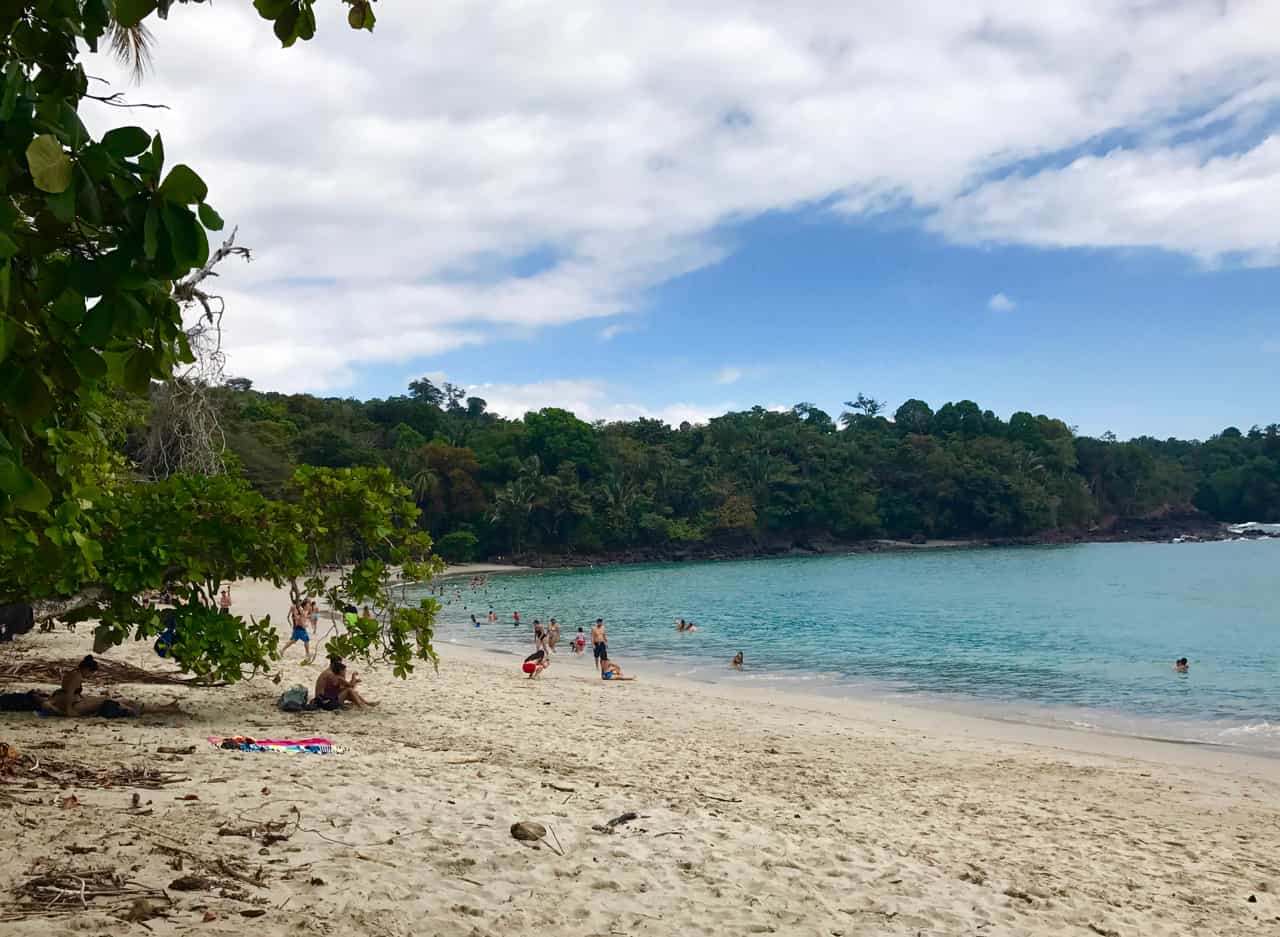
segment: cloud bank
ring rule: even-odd
[[[1266,132],[1266,118],[1280,101],[1280,33],[1267,0],[1082,0],[1068,4],[1028,4],[1020,0],[861,2],[714,0],[639,4],[529,0],[489,3],[440,0],[429,4],[383,3],[374,35],[347,30],[339,3],[323,3],[318,38],[285,51],[247,5],[181,6],[158,25],[155,74],[130,98],[167,103],[172,111],[128,111],[133,120],[164,133],[169,160],[188,162],[206,177],[214,204],[257,252],[251,267],[226,271],[228,369],[279,390],[341,390],[363,366],[401,364],[451,350],[596,318],[606,340],[619,332],[608,318],[635,309],[652,287],[719,260],[728,248],[716,232],[764,213],[811,208],[861,216],[909,205],[937,235],[964,244],[1011,243],[1055,247],[1155,247],[1216,262],[1276,263],[1280,228],[1280,138]],[[91,74],[121,74],[105,57],[90,58]],[[121,122],[122,111],[87,115],[98,128]]]

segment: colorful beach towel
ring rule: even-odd
[[[249,737],[208,737],[209,743],[222,750],[249,752],[271,752],[329,754],[341,754],[345,750],[325,738],[313,738],[296,740],[257,739]]]

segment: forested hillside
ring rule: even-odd
[[[754,545],[892,538],[1020,537],[1105,529],[1119,518],[1140,518],[1197,508],[1222,521],[1280,521],[1280,427],[1227,430],[1205,442],[1141,438],[1126,442],[1078,436],[1061,420],[1018,411],[1005,420],[967,400],[935,409],[910,399],[889,416],[879,402],[861,395],[837,418],[807,403],[781,413],[760,408],[726,414],[703,425],[673,428],[652,419],[592,425],[561,409],[547,408],[513,421],[487,412],[486,402],[452,386],[415,380],[406,395],[366,401],[259,392],[238,378],[211,392],[228,448],[227,463],[268,496],[279,497],[297,465],[338,467],[384,465],[411,488],[441,552],[450,559],[543,552],[557,554],[659,553],[712,545],[741,551]],[[147,433],[139,427],[130,444],[140,448]]]

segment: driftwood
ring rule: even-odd
[[[26,782],[49,781],[59,787],[102,788],[124,787],[156,790],[172,784],[188,781],[188,777],[161,771],[146,765],[130,766],[119,764],[112,766],[100,767],[64,761],[37,758],[29,753],[0,764],[0,783],[16,781]]]
[[[147,916],[157,916],[172,903],[164,891],[146,887],[135,881],[127,879],[112,869],[75,869],[54,869],[34,875],[14,888],[15,902],[0,911],[0,921],[14,921],[35,917],[53,917],[95,909],[139,920],[136,909],[147,908],[154,912]]]
[[[98,668],[92,677],[95,684],[137,684],[191,686],[197,683],[197,678],[185,678],[176,673],[149,670],[119,661],[97,659]],[[61,660],[38,659],[13,661],[0,663],[0,681],[38,683],[59,685],[66,671],[73,669],[79,664],[79,660]]]
[[[593,825],[592,829],[597,832],[606,833],[612,833],[619,827],[639,818],[638,813],[632,812],[627,812],[608,821],[604,824]]]

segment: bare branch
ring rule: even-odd
[[[169,109],[169,106],[164,104],[142,103],[127,103],[122,100],[123,96],[123,92],[117,92],[110,95],[102,96],[89,94],[85,94],[84,97],[113,107],[128,108]]]

